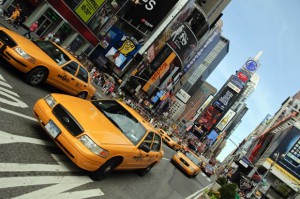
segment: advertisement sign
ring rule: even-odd
[[[224,111],[227,106],[231,103],[237,94],[235,91],[228,87],[226,87],[222,92],[218,99],[214,102],[214,106],[218,107],[219,108],[223,111]]]
[[[169,47],[173,50],[180,59],[182,63],[186,60],[195,49],[197,45],[197,39],[196,37],[190,28],[184,23],[182,23],[173,33],[172,31],[171,37],[167,43]]]
[[[221,131],[223,131],[227,125],[235,115],[236,114],[233,110],[229,109],[224,116],[219,122],[216,126],[216,128],[220,130]]]
[[[214,96],[210,95],[201,106],[197,111],[196,113],[200,113],[206,108],[213,98],[213,97]]]
[[[245,84],[245,82],[241,80],[238,76],[233,75],[230,80],[230,82],[231,82],[240,89],[240,90],[244,88]]]
[[[212,130],[211,132],[207,137],[207,139],[212,140],[212,143],[214,143],[218,136],[219,135],[216,131]]]
[[[275,161],[275,153],[279,153],[279,157],[276,163],[277,164],[293,176],[299,181],[300,179],[300,130],[299,128],[295,126],[289,129],[288,129],[286,133],[284,133],[276,140],[272,146],[273,151],[270,148],[271,155],[268,157],[272,160]]]
[[[218,122],[218,121],[221,116],[221,112],[213,106],[210,106],[204,113],[200,118],[198,121],[199,125],[203,128],[201,129],[206,129],[208,132],[211,129],[214,124]]]
[[[191,59],[190,59],[188,63],[184,66],[183,71],[185,73],[194,65],[198,67],[204,60],[211,51],[217,44],[220,38],[220,29],[217,29],[217,30],[213,32],[211,36],[207,40],[201,48],[200,47]]]
[[[146,92],[149,90],[151,85],[157,85],[159,83],[160,79],[169,69],[171,63],[175,58],[176,57],[175,53],[172,52],[168,57],[161,65],[148,81],[143,87],[142,89]]]
[[[87,22],[98,9],[102,4],[103,4],[104,0],[83,0],[75,10],[76,14],[85,22]]]
[[[260,64],[254,60],[252,59],[248,59],[243,67],[245,70],[251,74],[255,73],[257,70]]]
[[[191,96],[186,92],[182,89],[181,89],[176,93],[176,97],[182,101],[183,103],[187,103],[187,102],[190,98]]]
[[[237,76],[242,82],[246,83],[248,81],[249,77],[250,76],[248,76],[242,72],[240,70],[237,74]]]
[[[127,21],[132,25],[136,27],[138,26],[142,26],[147,29],[151,31],[153,31],[156,27],[164,18],[168,13],[174,6],[178,1],[179,0],[163,0],[165,1],[159,0],[139,0],[141,1],[136,1],[137,3],[130,8],[126,13],[123,18]]]

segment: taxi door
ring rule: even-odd
[[[153,132],[148,132],[146,137],[135,147],[135,150],[128,154],[128,156],[126,166],[128,168],[135,169],[142,168],[146,168],[149,164],[150,159],[151,155],[151,149],[148,153],[140,149],[139,148],[140,145],[146,145],[150,150],[153,142],[154,134]]]
[[[57,74],[55,74],[55,79],[56,83],[58,83],[57,87],[69,93],[73,94],[77,94],[76,87],[76,83],[77,83],[75,75],[77,72],[79,64],[73,61],[70,61],[63,65],[57,70]]]
[[[85,90],[87,90],[89,78],[89,75],[87,71],[83,66],[79,65],[79,68],[77,74],[76,72],[75,82],[76,80],[75,84],[75,88],[74,88],[76,92],[76,94],[77,94]]]

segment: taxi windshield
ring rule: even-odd
[[[38,40],[33,42],[40,48],[51,58],[59,65],[62,65],[67,62],[71,60],[65,53],[52,43],[50,41],[46,41]]]
[[[186,151],[185,155],[194,163],[197,165],[200,165],[201,162],[199,160],[195,155],[187,151]]]
[[[121,105],[117,102],[112,100],[104,100],[102,101],[93,101],[92,103],[118,128],[119,128],[124,135],[135,145],[137,145],[146,133],[147,131],[145,127],[128,111]]]

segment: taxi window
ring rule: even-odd
[[[144,139],[143,143],[149,147],[150,149],[151,147],[151,146],[153,138],[154,133],[153,132],[149,132],[145,139]]]
[[[161,137],[158,135],[156,133],[154,139],[153,144],[151,150],[154,151],[160,151],[161,145]]]
[[[79,71],[77,75],[77,78],[85,82],[88,82],[88,72],[81,66],[80,65]]]
[[[66,54],[60,49],[59,48],[49,41],[46,41],[39,40],[35,41],[32,41],[42,50],[53,60],[60,66],[67,62],[71,60],[70,57]]]
[[[78,65],[77,63],[72,61],[72,62],[69,63],[62,67],[63,70],[68,71],[66,72],[73,74],[71,75],[75,75],[76,71],[77,71]]]
[[[99,100],[95,101],[92,101],[93,105],[107,117],[130,141],[135,145],[137,145],[145,135],[147,131],[145,127],[125,108],[115,100]]]

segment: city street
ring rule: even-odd
[[[160,164],[153,168],[148,175],[141,177],[137,175],[134,171],[117,171],[107,178],[102,181],[94,181],[89,178],[88,173],[76,167],[60,150],[50,139],[36,121],[33,115],[32,109],[35,102],[49,93],[56,92],[61,92],[47,85],[36,88],[25,83],[22,74],[0,59],[0,66],[0,164],[0,198],[40,198],[44,197],[55,198],[101,198],[129,198],[177,199],[184,198],[189,196],[210,184],[211,182],[202,172],[195,178],[189,178],[169,162],[175,152],[164,145],[165,154]]]

